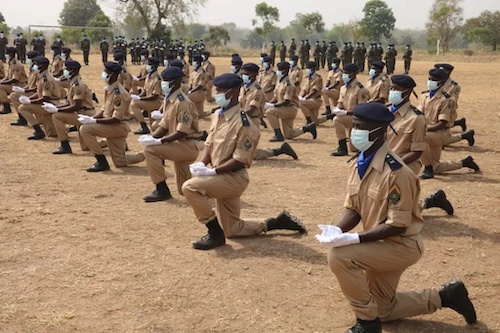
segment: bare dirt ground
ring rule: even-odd
[[[84,170],[95,162],[92,155],[80,151],[75,133],[71,133],[74,155],[55,156],[50,153],[59,144],[52,138],[35,142],[25,140],[33,129],[8,126],[15,115],[0,115],[0,332],[343,332],[355,319],[326,261],[327,247],[320,246],[314,238],[317,223],[335,222],[341,211],[345,193],[346,158],[332,158],[329,153],[336,147],[336,138],[330,122],[320,128],[318,139],[313,142],[307,134],[291,143],[301,158],[297,161],[282,157],[256,162],[250,170],[251,182],[243,197],[243,217],[271,217],[286,208],[304,220],[310,232],[304,238],[285,233],[270,233],[261,237],[229,241],[227,246],[208,252],[194,251],[189,243],[205,233],[205,228],[197,223],[188,204],[175,190],[173,167],[167,160],[166,168],[175,200],[146,205],[141,198],[154,189],[144,164],[97,174],[89,174]],[[423,197],[440,188],[444,189],[455,206],[455,216],[447,217],[444,212],[434,209],[425,212],[426,226],[423,232],[426,250],[421,260],[405,272],[400,283],[401,291],[437,287],[456,276],[465,281],[477,310],[479,324],[467,328],[462,317],[447,309],[434,313],[384,325],[384,332],[500,332],[500,225],[500,188],[499,61],[481,63],[457,62],[453,78],[462,84],[459,115],[466,116],[470,128],[476,129],[476,145],[470,148],[463,141],[444,151],[444,159],[460,159],[471,153],[483,171],[476,174],[463,170],[421,182]],[[94,88],[102,102],[101,64],[98,55],[91,55],[91,66],[83,68],[83,79]],[[418,91],[426,89],[427,72],[435,58],[429,58],[413,63],[411,74],[418,83]],[[218,73],[227,72],[230,64],[228,58],[214,58]],[[269,141],[272,130],[263,130],[260,147],[277,147]],[[142,149],[132,133],[128,140],[131,150]],[[396,72],[401,72],[403,64],[399,60]],[[132,73],[138,73],[137,66],[130,66]],[[360,75],[361,82],[366,82],[368,76]],[[296,125],[304,123],[301,115]],[[207,129],[208,120],[200,123]],[[81,54],[73,57],[81,62]]]

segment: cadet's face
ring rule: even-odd
[[[374,141],[379,135],[384,135],[381,133],[385,133],[385,127],[379,123],[373,122],[368,121],[353,117],[353,129],[366,130],[370,131],[374,130],[373,132],[369,134],[369,139],[370,141]],[[376,130],[374,129],[377,129],[380,128],[380,130]]]

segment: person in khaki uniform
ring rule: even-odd
[[[163,92],[161,88],[161,78],[157,70],[159,65],[159,59],[155,58],[148,58],[146,66],[147,76],[144,87],[140,95],[131,94],[132,101],[130,107],[131,112],[139,122],[141,126],[141,130],[135,131],[134,134],[148,134],[151,133],[144,119],[143,111],[146,111],[151,125],[153,121],[151,117],[151,112],[159,109],[162,103],[163,97]]]
[[[0,101],[3,105],[3,109],[0,114],[6,114],[11,113],[11,107],[9,99],[9,95],[13,92],[13,86],[17,86],[26,84],[28,78],[27,77],[24,66],[19,62],[15,59],[17,49],[13,47],[7,47],[5,52],[5,56],[8,64],[8,69],[7,74],[4,78],[0,80]]]
[[[339,67],[341,59],[337,57],[333,57],[331,60],[331,69],[328,74],[327,80],[321,93],[322,99],[324,103],[326,110],[324,114],[326,116],[332,115],[331,106],[336,107],[337,105],[340,94],[340,89],[343,85],[342,76],[342,72]]]
[[[188,98],[194,103],[196,107],[198,112],[199,118],[203,118],[208,115],[204,110],[204,104],[206,97],[207,76],[202,66],[202,57],[196,54],[193,58],[193,70],[190,75],[188,86],[189,84]]]
[[[114,61],[118,63],[122,66],[122,72],[121,72],[118,80],[121,85],[128,91],[130,92],[132,88],[132,84],[133,80],[132,76],[128,70],[126,65],[124,62],[124,57],[123,53],[119,52],[113,54]]]
[[[52,153],[57,155],[64,154],[71,154],[72,152],[66,128],[66,124],[70,124],[79,128],[81,124],[78,120],[79,115],[82,114],[92,117],[95,113],[91,89],[81,80],[80,73],[81,66],[78,62],[71,60],[66,60],[63,72],[64,77],[68,80],[70,86],[68,94],[68,103],[57,107],[53,104],[47,103],[42,106],[46,111],[53,114],[52,119],[57,133],[58,139],[61,143],[60,147]],[[88,150],[86,144],[79,133],[79,140],[82,151]]]
[[[387,104],[390,87],[390,83],[386,76],[382,73],[385,66],[385,63],[381,61],[377,61],[372,64],[369,73],[370,79],[366,82],[366,87],[369,92],[369,102],[378,102],[383,104]]]
[[[57,106],[67,101],[64,98],[65,91],[61,89],[58,83],[48,71],[49,64],[49,60],[41,55],[33,59],[33,70],[38,73],[37,89],[35,94],[29,96],[20,96],[19,101],[22,105],[19,106],[18,111],[35,130],[34,134],[27,139],[30,140],[39,140],[45,138],[47,134],[50,137],[56,137],[57,135],[52,119],[52,113],[47,112],[42,106],[44,102],[55,104]],[[40,127],[40,120],[42,120],[45,131]]]
[[[14,122],[10,123],[11,126],[27,126],[27,121],[18,111],[21,104],[19,101],[19,96],[27,96],[31,95],[36,92],[38,75],[33,69],[33,59],[41,54],[36,51],[27,51],[27,63],[29,67],[28,81],[26,85],[22,86],[13,85],[12,90],[13,92],[9,95],[9,99],[11,104],[14,109],[18,114],[18,119]]]
[[[455,108],[455,100],[443,90],[443,85],[447,79],[447,75],[445,71],[440,69],[433,69],[429,71],[428,91],[424,92],[420,100],[420,106],[417,108],[424,113],[427,125],[427,132],[426,136],[427,146],[422,155],[421,159],[424,169],[420,177],[422,179],[434,178],[434,174],[441,174],[446,172],[463,168],[469,168],[475,171],[479,171],[479,167],[470,155],[459,161],[445,162],[440,161],[443,144],[450,140],[451,134],[450,128],[452,113]],[[470,140],[470,137],[463,134],[459,134],[463,140]]]
[[[105,89],[105,95],[104,104],[101,111],[93,117],[81,114],[78,118],[78,121],[83,124],[78,131],[91,152],[94,154],[97,161],[93,166],[87,169],[88,172],[97,172],[109,170],[110,168],[99,142],[97,141],[97,137],[102,137],[107,139],[107,143],[113,162],[116,167],[123,167],[144,161],[144,157],[143,153],[131,154],[126,154],[126,139],[130,130],[128,122],[130,118],[129,108],[131,99],[129,94],[124,87],[119,84],[118,78],[123,68],[117,62],[104,62],[105,71],[102,74],[102,78],[108,85]]]
[[[210,57],[210,52],[208,51],[203,51],[201,56],[202,56],[203,61],[202,62],[202,67],[205,72],[207,77],[206,80],[206,101],[209,102],[214,102],[214,98],[212,96],[213,83],[213,79],[215,76],[216,71],[215,66],[211,63],[209,59]]]
[[[71,54],[72,50],[70,48],[66,47],[62,47],[61,50],[60,58],[62,63],[62,65],[59,71],[51,74],[56,78],[56,82],[58,80],[60,86],[65,89],[69,89],[70,88],[70,84],[69,80],[66,79],[63,74],[64,66],[65,61],[70,60],[74,60],[71,58]]]
[[[137,94],[139,93],[139,88],[140,88],[144,87],[146,79],[148,75],[146,68],[147,63],[146,65],[145,63],[141,68],[139,73],[137,76],[133,75],[132,76],[132,80],[130,93]],[[149,53],[150,52],[146,49],[142,49],[140,52],[141,62],[145,62]]]
[[[276,73],[271,67],[272,59],[270,56],[263,56],[262,67],[258,77],[258,82],[264,91],[266,99],[266,103],[272,100],[274,95],[274,91],[276,87],[277,82],[277,78]]]
[[[51,53],[53,57],[50,67],[50,73],[52,76],[57,78],[62,75],[62,73],[64,66],[64,61],[61,56],[61,51],[62,51],[60,47],[54,44],[51,48]]]
[[[344,65],[343,70],[342,79],[345,85],[341,87],[339,99],[337,105],[338,110],[333,112],[334,117],[333,121],[333,125],[335,129],[338,141],[338,149],[332,153],[331,156],[344,156],[348,155],[347,146],[347,139],[352,128],[352,111],[357,104],[367,102],[369,98],[369,92],[356,78],[359,68],[354,64],[350,63]],[[356,151],[355,146],[354,148],[350,142],[350,151]]]
[[[182,91],[181,87],[183,76],[182,68],[172,66],[162,71],[162,88],[166,96],[163,106],[163,116],[155,132],[151,135],[144,135],[138,140],[145,145],[144,153],[151,181],[156,185],[156,190],[144,198],[144,202],[154,202],[167,200],[172,198],[169,187],[166,183],[166,177],[163,164],[163,160],[170,160],[174,162],[178,192],[182,195],[182,184],[191,177],[189,165],[195,161],[199,153],[197,145],[192,135],[199,131],[198,124],[198,114],[194,105]]]
[[[190,171],[194,177],[186,181],[182,186],[182,190],[186,199],[191,206],[199,222],[206,225],[209,233],[193,243],[194,249],[207,250],[224,245],[226,237],[255,236],[267,231],[278,229],[296,230],[300,232],[305,232],[304,226],[288,214],[281,214],[276,218],[265,220],[241,220],[240,215],[240,198],[249,183],[249,176],[246,169],[251,166],[254,153],[258,143],[260,135],[259,130],[242,110],[238,100],[239,91],[243,81],[238,75],[230,73],[213,78],[216,89],[215,101],[222,109],[212,115],[212,121],[209,134],[199,161],[190,165]],[[210,203],[209,198],[215,198],[216,213]],[[226,140],[233,137],[235,140]],[[211,168],[206,166],[211,164]]]
[[[281,72],[282,76],[276,90],[274,92],[274,96],[270,103],[266,103],[266,116],[275,133],[275,135],[270,140],[271,142],[284,141],[285,139],[291,139],[299,136],[305,133],[311,133],[315,140],[317,136],[316,125],[312,123],[300,128],[293,128],[293,124],[297,114],[297,108],[299,104],[298,91],[296,87],[292,83],[289,78],[290,63],[286,62],[281,62],[277,64],[277,69]],[[283,129],[283,133],[281,129],[281,125]]]
[[[235,56],[231,58],[231,62],[230,71],[235,74],[240,76],[241,78],[241,68],[243,64],[243,63],[242,59],[238,56]]]
[[[299,92],[300,90],[303,79],[303,71],[298,65],[299,57],[296,55],[292,55],[290,58],[290,63],[289,78],[292,83],[296,87]]]
[[[316,73],[317,63],[313,61],[306,62],[306,71],[307,77],[305,78],[305,82],[302,86],[302,89],[299,94],[299,106],[303,113],[306,119],[307,124],[309,124],[317,121],[318,117],[319,109],[322,106],[321,93],[323,85],[323,80],[321,76]]]
[[[347,194],[344,205],[344,209],[336,225],[321,225],[322,234],[315,236],[321,243],[332,246],[328,255],[329,267],[335,276],[356,317],[356,324],[345,333],[382,333],[382,323],[422,314],[432,313],[441,308],[450,308],[464,316],[468,324],[476,323],[476,312],[463,282],[455,279],[438,289],[398,292],[399,280],[407,268],[418,262],[423,252],[423,242],[420,233],[424,225],[419,204],[420,187],[418,178],[395,153],[388,148],[385,138],[387,127],[394,119],[394,115],[381,103],[363,103],[354,107],[352,142],[361,153],[350,165],[347,180]],[[363,231],[351,232],[359,223]]]

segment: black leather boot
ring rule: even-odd
[[[306,117],[306,125],[307,125],[311,123],[312,123],[312,121],[311,117]]]
[[[78,130],[77,126],[71,126],[70,128],[69,126],[68,132],[77,132]]]
[[[34,125],[33,127],[35,130],[34,134],[32,136],[28,137],[28,140],[37,140],[44,139],[46,136],[45,132],[41,129],[40,125]]]
[[[453,125],[454,126],[459,126],[461,127],[463,132],[465,132],[467,129],[466,120],[465,118],[461,118],[461,119],[456,120]]]
[[[285,154],[291,157],[295,160],[299,159],[298,158],[297,154],[289,144],[285,142],[286,143],[283,143],[281,147],[277,149],[274,149],[273,152],[274,156],[278,156],[284,154]]]
[[[110,170],[110,168],[105,156],[106,155],[95,155],[97,162],[91,167],[87,169],[87,172],[98,172]]]
[[[267,129],[268,127],[264,119],[262,118],[260,118],[261,127],[262,125],[263,127],[263,128]]]
[[[135,131],[134,134],[149,134],[150,132],[150,131],[146,123],[147,122],[140,122],[141,126],[142,129],[138,131]]]
[[[156,185],[156,190],[154,190],[151,194],[146,196],[143,198],[145,202],[153,202],[164,201],[172,198],[172,196],[168,187],[168,186],[165,181],[164,181],[157,184]]]
[[[304,133],[311,133],[313,137],[313,139],[316,139],[317,137],[317,133],[316,124],[314,123],[309,123],[309,124],[303,127],[302,129]]]
[[[3,102],[3,109],[4,110],[0,111],[0,114],[8,114],[12,112],[11,107],[9,102],[5,102],[4,104]]]
[[[58,149],[53,151],[53,154],[57,154],[55,155],[62,154],[71,154],[72,152],[72,150],[68,140],[63,140],[65,141],[61,141],[61,145]]]
[[[321,114],[325,116],[332,114],[331,109],[331,107],[329,106],[324,107],[326,108],[325,112],[323,113]]]
[[[347,144],[347,139],[342,139],[341,141],[340,139],[338,143],[339,145],[337,149],[337,150],[331,153],[331,156],[346,156],[348,155]]]
[[[193,242],[192,245],[194,249],[203,250],[208,250],[225,245],[225,238],[224,233],[222,229],[219,224],[217,217],[216,217],[206,224],[208,231],[206,235],[202,237],[198,240]]]
[[[463,316],[468,324],[475,324],[477,320],[475,308],[474,307],[468,296],[468,292],[463,282],[459,280],[454,280],[442,286],[439,292],[442,304],[442,307],[446,307],[452,309]]]
[[[475,131],[473,129],[462,134],[462,140],[467,140],[469,146],[473,146],[475,142],[474,135],[475,135]]]
[[[18,118],[16,122],[13,122],[9,124],[12,126],[27,126],[27,122],[25,118],[20,114],[18,114]]]
[[[290,230],[297,231],[300,233],[306,233],[306,229],[302,222],[296,217],[292,215],[287,211],[283,211],[275,218],[271,218],[266,221],[266,231],[277,230]]]
[[[471,158],[473,157],[469,155],[464,159],[463,158],[462,162],[463,167],[466,167],[471,169],[475,171],[479,171],[480,170],[479,166],[475,163],[473,158]]]
[[[273,142],[280,142],[284,141],[284,139],[283,135],[281,131],[281,129],[274,129],[275,135],[268,141]]]
[[[429,166],[425,166],[423,172],[419,175],[420,179],[429,179],[434,178],[434,175],[433,168],[430,164]]]
[[[454,211],[454,209],[450,201],[448,200],[444,191],[440,189],[433,194],[429,197],[425,199],[425,208],[440,208],[444,210],[449,215],[453,215]]]
[[[356,324],[345,332],[346,333],[381,333],[382,331],[382,326],[381,322],[379,318],[375,318],[377,319],[369,321],[358,319],[357,318]]]

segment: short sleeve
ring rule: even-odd
[[[232,157],[239,162],[249,167],[251,165],[258,143],[260,137],[260,133],[258,129],[251,123],[249,124],[252,126],[242,126],[238,135],[235,149]]]
[[[85,89],[86,87],[82,85],[76,86],[76,84],[73,88],[73,95],[72,99],[75,101],[79,100],[82,101],[84,100],[85,93]]]
[[[438,118],[439,121],[444,121],[448,122],[449,125],[451,121],[451,112],[454,110],[455,104],[454,100],[450,98],[446,99],[446,101],[445,99],[440,107]]]
[[[114,118],[120,120],[124,120],[125,109],[127,108],[127,104],[123,97],[121,95],[117,96],[114,96],[113,106],[114,110],[112,116]]]
[[[426,124],[425,117],[423,116],[418,116],[415,122],[413,132],[412,130],[411,139],[410,150],[413,151],[420,152],[425,150],[426,148]]]
[[[360,88],[358,91],[358,101],[357,99],[358,104],[361,103],[368,102],[369,98],[369,93],[367,89],[365,88]]]
[[[289,101],[293,101],[294,99],[295,88],[294,86],[290,84],[291,85],[287,85],[285,89],[284,99]]]
[[[413,213],[414,203],[419,201],[420,190],[418,180],[410,170],[400,170],[393,174],[389,188],[388,203],[388,208],[386,224],[399,228],[407,228],[412,224],[413,218]]]
[[[185,101],[178,104],[177,107],[177,126],[176,131],[180,132],[188,134],[188,135],[192,133],[193,124],[194,118],[194,105],[189,102]]]

